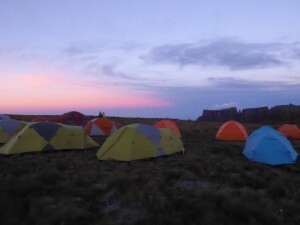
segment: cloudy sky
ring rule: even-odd
[[[195,119],[202,114],[202,109],[217,109],[235,106],[239,109],[262,106],[272,106],[280,104],[300,104],[300,1],[296,0],[186,0],[154,0],[148,1],[129,0],[0,0],[0,86],[1,92],[0,113],[41,114],[58,114],[73,110],[79,111],[86,114],[97,115],[100,110],[112,116],[153,117],[164,117],[186,119]]]

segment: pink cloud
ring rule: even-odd
[[[13,80],[7,79],[2,83],[0,85],[1,90],[5,93],[1,102],[1,110],[7,113],[18,113],[40,111],[46,112],[47,110],[51,111],[75,109],[102,108],[134,108],[157,107],[167,107],[171,105],[171,103],[154,96],[152,94],[106,85],[102,82],[94,82],[89,80],[75,79],[76,77],[62,72],[53,74],[46,72],[42,72],[38,73],[26,74],[21,75],[19,80]]]

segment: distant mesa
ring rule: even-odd
[[[266,121],[269,119],[269,108],[266,106],[262,107],[254,108],[248,108],[244,109],[241,111],[239,119],[244,122],[248,122],[252,123]]]
[[[240,115],[236,107],[232,107],[230,108],[218,110],[203,110],[203,112],[202,116],[197,119],[200,121],[204,121],[219,122],[223,122],[231,120],[239,120]]]
[[[255,108],[249,108],[243,109],[238,111],[236,107],[226,108],[228,109],[212,110],[203,110],[202,116],[198,117],[198,121],[224,122],[231,120],[235,120],[238,121],[251,123],[264,122],[286,122],[291,123],[300,122],[300,106],[291,104],[287,105],[282,105],[276,106],[269,108],[267,106]]]

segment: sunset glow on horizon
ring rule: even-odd
[[[1,92],[0,113],[33,114],[58,114],[73,110],[88,114],[97,114],[101,109],[112,115],[140,117],[167,117],[193,119],[199,117],[203,109],[217,109],[226,107],[249,108],[289,104],[300,105],[300,16],[299,12],[300,2],[287,0],[273,2],[254,0],[203,1],[191,0],[188,5],[180,1],[163,1],[153,0],[146,3],[137,0],[123,1],[91,1],[76,0],[76,5],[73,1],[2,0],[0,6],[0,88]]]
[[[103,109],[142,108],[157,107],[167,107],[171,105],[171,102],[165,101],[149,94],[123,88],[118,88],[104,83],[100,84],[91,82],[87,83],[83,81],[78,80],[74,83],[68,75],[62,73],[52,75],[45,71],[41,74],[23,75],[18,74],[19,80],[15,80],[13,75],[7,74],[6,77],[0,85],[1,90],[3,90],[5,94],[1,102],[1,110],[7,113],[35,113],[42,112],[70,111],[73,109],[83,110],[83,111],[100,108]]]

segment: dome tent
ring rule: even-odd
[[[99,146],[94,140],[85,133],[83,127],[79,126],[73,126],[50,122],[31,122],[26,125],[23,129],[12,137],[5,145],[1,146],[0,151],[1,154],[15,154],[20,153],[42,151],[55,150],[78,149],[84,149],[91,148]]]
[[[26,122],[25,121],[21,121],[13,119],[2,119],[4,120],[0,120],[0,143],[6,143],[9,139],[11,137],[16,133],[22,129],[26,124]]]
[[[236,121],[231,120],[221,125],[216,135],[216,139],[220,140],[229,141],[244,141],[247,139],[248,135],[246,130],[244,126],[240,123]]]
[[[278,130],[281,134],[288,138],[296,139],[300,139],[300,130],[296,125],[288,124],[283,124],[285,125],[280,126]]]
[[[33,118],[31,122],[41,122],[43,121],[60,123],[68,125],[85,126],[90,119],[92,119],[92,116],[88,116],[81,113],[77,111],[70,111],[58,116],[40,116]]]
[[[169,129],[163,128],[160,129],[150,125],[142,124],[131,124],[118,129],[115,133],[108,137],[96,154],[99,160],[110,160],[129,161],[148,158],[154,157],[158,157],[164,155],[168,155],[184,151],[182,143],[180,139],[174,132]]]
[[[263,126],[252,133],[248,138],[243,153],[244,156],[253,161],[265,163],[271,165],[291,164],[294,163],[298,155],[287,138],[286,138],[274,129],[268,126]]]
[[[166,120],[161,120],[155,123],[154,126],[154,127],[161,128],[168,128],[172,130],[178,137],[181,137],[181,133],[178,127],[175,123],[176,122],[170,121],[172,120],[164,119]]]
[[[75,111],[72,111],[65,113],[58,117],[54,119],[54,122],[57,122],[62,123],[68,125],[74,125],[81,126],[85,126],[88,121],[90,118],[87,116],[79,112]]]
[[[117,129],[115,123],[108,119],[103,117],[99,118],[96,118],[89,121],[85,127],[86,132],[91,136],[108,136],[115,132]]]
[[[4,114],[0,114],[0,121],[3,120],[10,119],[10,116]]]

